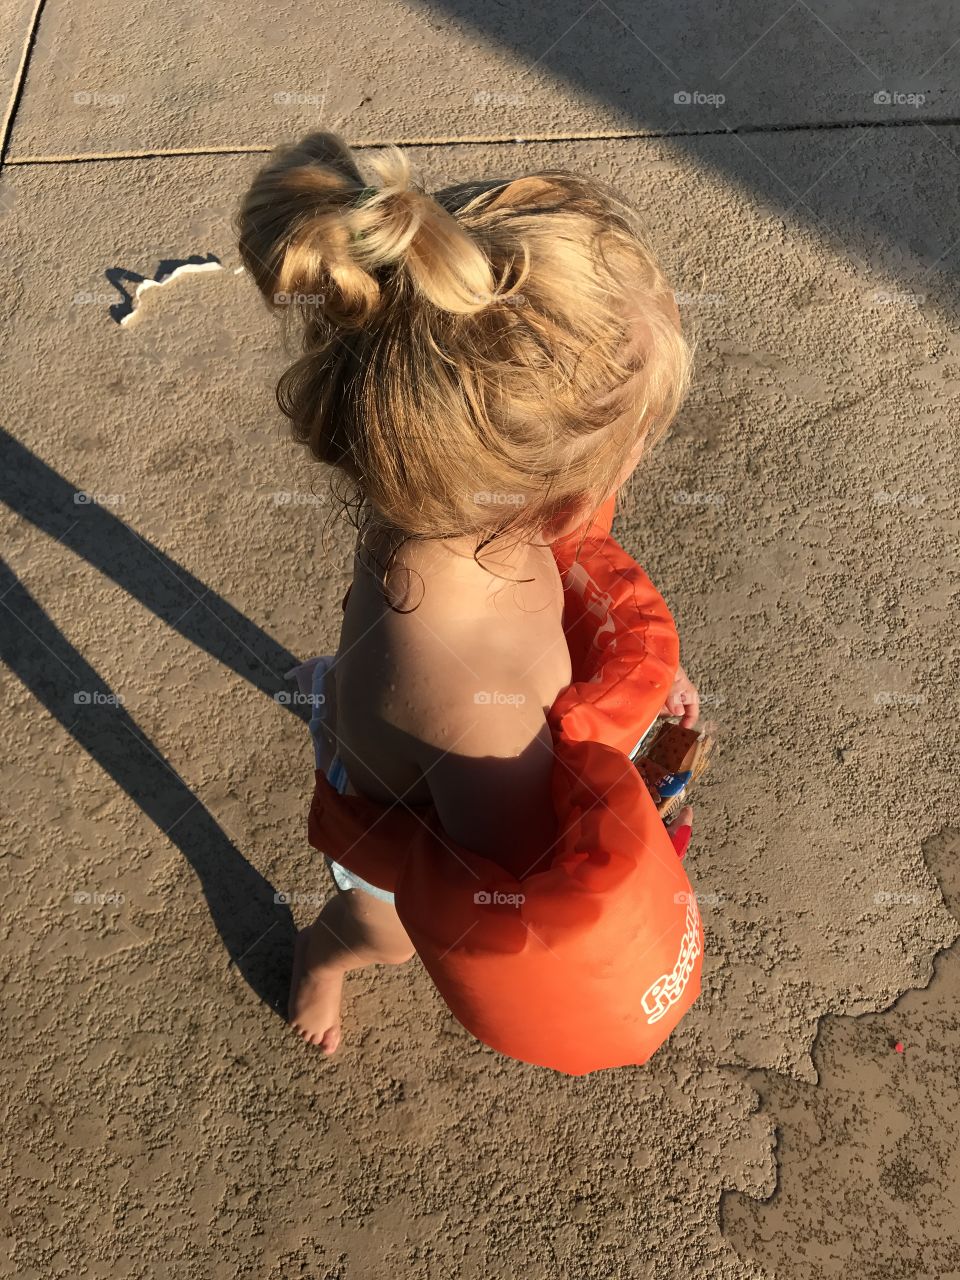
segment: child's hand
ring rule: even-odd
[[[672,686],[660,714],[675,716],[682,716],[681,727],[692,728],[696,723],[700,711],[698,691],[692,683],[683,668],[679,666]]]

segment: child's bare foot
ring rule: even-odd
[[[324,1054],[330,1055],[338,1048],[341,1037],[340,1015],[343,981],[348,965],[345,961],[344,948],[324,925],[321,916],[312,926],[299,931],[296,939],[288,1011],[289,1022],[302,1040],[320,1048]]]
[[[377,899],[359,889],[336,894],[326,905],[313,925],[300,931],[296,941],[288,1010],[289,1021],[301,1039],[318,1048],[327,1056],[335,1052],[341,1041],[340,1011],[344,976],[350,970],[374,963],[402,964],[413,956],[414,949],[391,903]]]

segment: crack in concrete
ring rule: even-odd
[[[960,125],[960,117],[914,117],[884,121],[856,119],[846,121],[790,122],[756,125],[747,124],[693,130],[657,129],[573,131],[560,134],[486,135],[452,135],[425,137],[362,139],[349,143],[354,150],[381,148],[390,144],[408,148],[439,146],[478,146],[525,143],[560,143],[584,141],[610,141],[737,136],[801,132],[822,132],[861,129],[892,129],[941,126],[954,127]],[[276,144],[251,144],[251,145],[168,148],[111,152],[75,153],[10,157],[5,160],[4,167],[23,167],[46,164],[72,164],[160,158],[184,158],[216,155],[270,154]]]

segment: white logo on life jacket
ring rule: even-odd
[[[659,1021],[682,995],[701,950],[700,940],[699,917],[693,893],[688,896],[685,921],[685,930],[681,943],[678,959],[670,974],[662,975],[647,989],[642,998],[642,1005],[649,1025]]]
[[[614,602],[609,593],[603,592],[581,563],[574,563],[567,572],[570,584],[582,598],[587,612],[598,619],[600,624],[593,639],[593,646],[598,649],[615,646],[617,629],[613,612]]]

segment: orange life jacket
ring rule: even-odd
[[[311,844],[369,882],[395,894],[396,910],[425,967],[454,1015],[478,1040],[511,1057],[573,1075],[647,1061],[698,997],[704,939],[696,901],[680,858],[629,755],[664,703],[678,665],[677,633],[666,604],[642,570],[610,535],[613,512],[612,498],[591,526],[577,555],[578,534],[553,545],[564,588],[564,622],[574,677],[547,715],[555,746],[552,792],[559,834],[547,865],[519,879],[502,866],[449,840],[432,805],[387,805],[357,795],[340,795],[319,769],[307,829]]]

